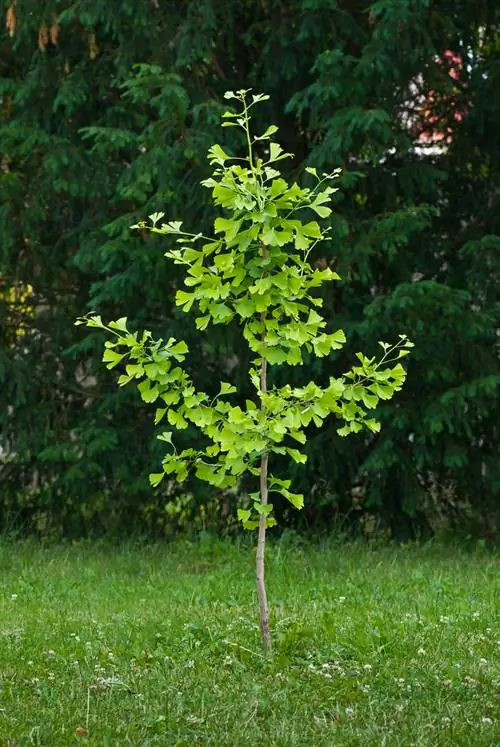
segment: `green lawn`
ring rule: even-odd
[[[335,747],[411,745],[500,746],[500,561],[483,550],[471,553],[432,545],[422,548],[377,548],[362,544],[343,545],[333,542],[311,546],[286,538],[269,548],[267,574],[275,647],[272,660],[261,655],[253,572],[254,549],[243,543],[207,541],[113,547],[88,543],[44,548],[34,543],[0,542],[0,745],[70,746],[75,745],[210,745],[238,747],[253,745]]]

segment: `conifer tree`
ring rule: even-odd
[[[440,0],[304,2],[200,0],[169,4],[122,1],[119,14],[111,0],[82,5],[20,0],[4,3],[5,22],[0,26],[0,192],[0,416],[2,517],[17,518],[23,525],[79,533],[135,524],[163,533],[172,519],[158,500],[151,501],[147,466],[161,455],[147,411],[126,388],[117,392],[100,369],[99,336],[80,337],[72,322],[86,305],[111,319],[125,313],[132,324],[167,338],[180,328],[198,363],[192,377],[214,397],[210,382],[224,379],[238,336],[235,325],[215,327],[212,342],[201,345],[173,300],[180,280],[179,267],[165,268],[158,236],[128,230],[138,218],[169,206],[169,213],[208,232],[215,213],[199,181],[207,177],[204,153],[216,139],[225,90],[251,86],[268,91],[283,147],[295,157],[283,163],[284,178],[294,181],[307,165],[329,173],[342,167],[334,213],[328,220],[333,241],[314,250],[311,261],[333,268],[344,279],[325,295],[324,315],[327,322],[346,330],[348,341],[342,352],[311,363],[310,377],[322,385],[348,368],[356,349],[372,355],[371,342],[405,332],[416,343],[403,392],[380,410],[383,431],[339,442],[327,424],[307,440],[308,462],[290,473],[296,487],[315,496],[301,516],[322,523],[339,514],[354,524],[381,519],[396,536],[408,536],[427,524],[436,507],[456,521],[469,516],[482,533],[498,522],[498,296],[496,289],[500,228],[496,189],[500,169],[497,62],[499,11],[494,0],[458,4]],[[182,505],[187,523],[207,497],[193,481]],[[294,521],[295,513],[276,503],[284,521]],[[235,383],[245,399],[249,394],[243,377]],[[245,346],[237,354],[245,371]],[[289,383],[298,385],[293,368]]]

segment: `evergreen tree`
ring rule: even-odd
[[[382,410],[382,434],[339,444],[327,427],[308,441],[308,465],[292,477],[301,490],[315,496],[309,520],[340,515],[381,517],[398,536],[423,528],[435,503],[459,518],[467,502],[483,524],[498,517],[498,276],[500,235],[497,191],[500,163],[497,126],[500,103],[498,74],[500,11],[493,0],[470,3],[420,0],[248,2],[244,0],[194,0],[172,3],[102,0],[87,2],[21,0],[3,3],[7,23],[0,33],[0,231],[0,355],[1,491],[3,513],[77,532],[112,527],[114,522],[166,523],[162,494],[152,495],[146,478],[158,446],[145,411],[125,389],[117,391],[99,368],[100,339],[81,337],[72,321],[87,306],[109,318],[126,313],[133,324],[168,337],[175,328],[196,353],[195,380],[207,390],[231,367],[246,369],[248,353],[242,345],[234,358],[237,329],[220,330],[215,341],[199,343],[189,323],[173,307],[179,277],[163,260],[164,243],[152,236],[135,237],[128,226],[161,209],[202,227],[214,218],[198,182],[206,176],[205,151],[216,138],[224,90],[252,87],[269,92],[284,148],[296,155],[286,175],[292,178],[307,165],[327,171],[343,167],[342,187],[332,222],[332,241],[314,257],[319,266],[329,266],[349,281],[325,296],[325,310],[351,341],[340,357],[310,362],[289,383],[308,375],[324,381],[349,366],[357,349],[369,351],[370,341],[405,332],[416,342],[403,395]]]

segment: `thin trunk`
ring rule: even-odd
[[[260,615],[260,624],[263,647],[266,653],[272,652],[272,644],[269,623],[269,614],[265,584],[265,554],[266,532],[266,516],[262,513],[259,518],[258,541],[256,563],[256,569],[257,587]],[[260,502],[265,506],[268,502],[268,454],[266,453],[261,456],[260,475]],[[260,379],[260,389],[264,394],[267,390],[267,360],[262,358],[261,362]]]

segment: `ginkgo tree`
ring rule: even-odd
[[[370,414],[380,400],[389,400],[404,384],[405,370],[399,361],[413,344],[402,334],[394,345],[380,342],[382,352],[379,358],[357,354],[357,364],[341,377],[331,377],[327,386],[320,386],[311,381],[299,387],[268,385],[268,366],[301,365],[305,356],[329,356],[346,342],[343,330],[329,330],[320,312],[322,300],[314,291],[325,283],[341,279],[330,267],[317,268],[308,261],[314,247],[329,236],[315,218],[327,219],[331,213],[330,203],[340,171],[318,174],[314,168],[306,169],[315,182],[313,188],[286,182],[275,165],[291,156],[272,140],[278,128],[272,124],[262,135],[251,132],[251,109],[270,97],[242,90],[224,95],[237,103],[237,111],[226,111],[222,127],[241,127],[246,140],[245,157],[231,157],[218,143],[210,148],[208,157],[214,173],[201,184],[211,190],[213,204],[221,209],[210,236],[184,231],[181,221],[162,222],[164,213],[156,213],[134,227],[176,238],[165,256],[186,268],[185,289],[177,291],[176,304],[186,312],[193,311],[197,328],[201,333],[211,324],[227,324],[236,319],[254,357],[248,372],[255,394],[243,407],[230,403],[236,387],[224,381],[216,398],[196,389],[183,364],[189,351],[185,341],[154,339],[149,331],[130,332],[126,317],[105,324],[99,316],[91,314],[76,322],[104,330],[112,337],[105,344],[103,360],[110,369],[125,361],[125,372],[118,379],[119,386],[135,382],[144,401],[156,405],[155,424],[167,421],[175,430],[195,425],[207,439],[206,448],[177,450],[171,429],[157,436],[169,446],[159,470],[149,476],[154,487],[166,477],[182,482],[191,473],[219,489],[238,486],[245,472],[253,476],[257,485],[246,508],[237,509],[244,528],[258,530],[256,572],[263,649],[272,650],[264,572],[266,529],[276,524],[269,493],[280,493],[298,509],[303,508],[304,495],[292,492],[290,481],[269,472],[269,457],[282,454],[300,463],[305,461],[306,428],[312,423],[318,428],[330,414],[340,420],[338,435],[346,436],[366,428],[375,433],[381,426]]]

